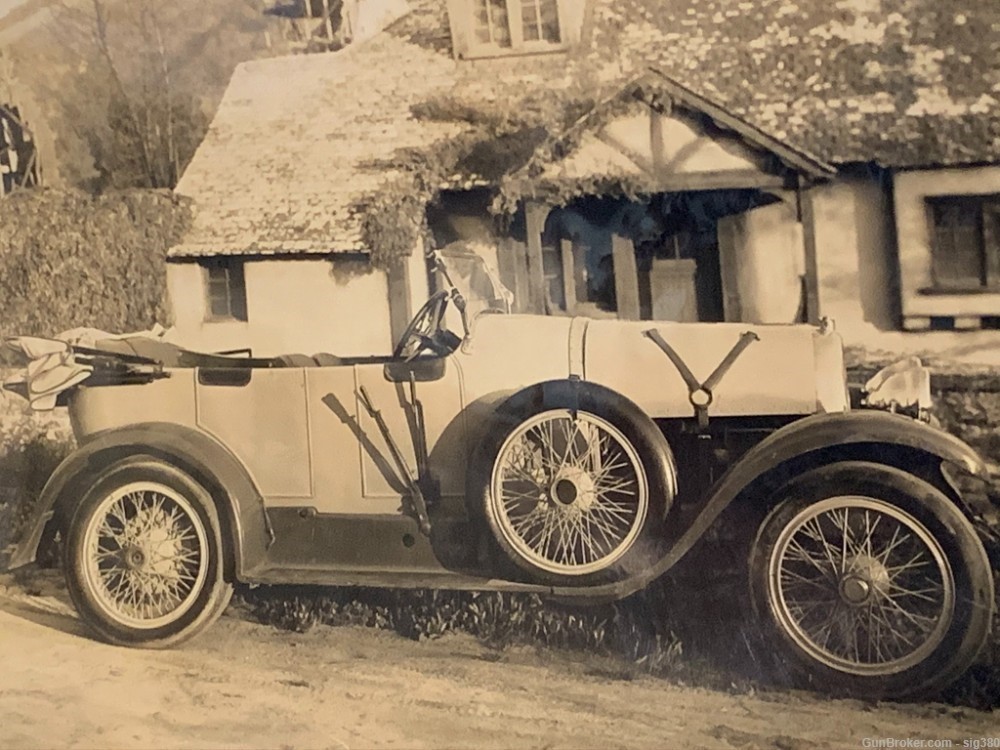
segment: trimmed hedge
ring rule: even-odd
[[[191,219],[188,205],[167,191],[131,191],[94,196],[76,191],[19,191],[0,201],[0,336],[52,334],[79,326],[93,327],[115,332],[147,329],[156,322],[168,323],[164,261],[167,249],[179,242]]]

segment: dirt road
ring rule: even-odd
[[[800,693],[737,695],[676,686],[656,679],[615,680],[612,665],[599,659],[525,649],[496,653],[465,636],[416,643],[390,633],[360,628],[317,628],[306,634],[286,633],[227,614],[203,638],[173,651],[136,651],[105,646],[88,638],[54,577],[41,576],[24,589],[9,575],[0,575],[0,748],[480,748],[792,748],[865,747],[864,738],[951,739],[958,748],[967,740],[1000,735],[1000,718],[993,714],[936,705],[874,707],[851,701],[827,701]]]

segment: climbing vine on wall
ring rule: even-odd
[[[539,147],[595,106],[593,99],[577,92],[562,98],[544,95],[520,101],[517,106],[506,106],[496,101],[480,103],[449,95],[427,100],[412,108],[411,113],[416,120],[455,124],[455,135],[424,149],[400,149],[388,159],[365,166],[370,168],[400,175],[381,187],[377,193],[365,197],[355,208],[362,216],[362,242],[370,251],[374,266],[385,269],[413,252],[428,235],[425,218],[425,208],[443,190],[501,184],[504,176],[524,166]]]

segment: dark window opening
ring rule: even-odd
[[[725,319],[718,228],[719,218],[744,212],[775,201],[774,197],[757,190],[732,189],[658,194],[642,201],[591,196],[579,198],[550,213],[543,237],[543,268],[549,309],[591,315],[620,312],[617,296],[615,262],[612,251],[614,234],[628,239],[634,251],[641,319],[666,319],[721,321]]]
[[[931,268],[933,289],[927,291],[973,292],[991,288],[1000,288],[1000,195],[956,196],[930,198],[927,202],[931,231]]]
[[[207,317],[214,320],[225,319],[244,321],[248,320],[244,266],[242,261],[229,259],[213,259],[204,263],[207,293],[208,313]]]

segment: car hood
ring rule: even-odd
[[[718,368],[747,331],[755,335],[714,385],[710,416],[801,415],[847,409],[842,342],[837,334],[811,325],[755,325],[740,323],[678,323],[654,321],[628,321],[524,315],[490,315],[478,318],[467,352],[470,356],[463,365],[479,393],[574,375],[618,391],[653,417],[690,417],[694,413],[687,384],[679,369],[648,334],[655,329],[701,384]]]
[[[691,416],[690,389],[678,366],[649,335],[655,330],[700,385],[733,353],[735,358],[722,370],[712,390],[709,413],[714,416],[794,415],[843,410],[847,405],[842,347],[839,336],[810,325],[753,325],[741,323],[679,323],[648,321],[632,322],[597,320],[588,323],[584,341],[583,378],[609,386],[637,403],[653,417]],[[752,334],[741,351],[733,351],[746,333]]]

